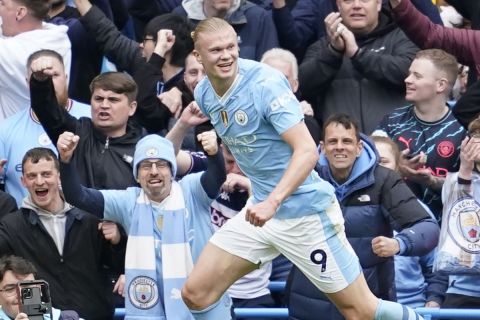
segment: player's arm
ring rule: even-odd
[[[304,122],[303,120],[284,132],[281,136],[284,141],[289,144],[293,152],[289,165],[277,185],[265,200],[251,207],[247,210],[246,219],[256,226],[261,226],[272,217],[283,201],[291,195],[307,177],[312,171],[318,160],[319,156],[316,146]]]

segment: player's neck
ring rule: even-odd
[[[223,97],[227,91],[228,91],[235,81],[235,80],[238,75],[237,73],[234,77],[227,79],[211,79],[210,81],[214,89],[216,94],[220,97]]]

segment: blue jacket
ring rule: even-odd
[[[271,49],[279,46],[278,41],[277,32],[271,16],[270,12],[248,1],[242,0],[234,0],[233,3],[239,7],[224,19],[229,22],[235,30],[238,36],[238,40],[240,49],[240,57],[242,58],[260,61],[263,53]],[[203,0],[184,0],[181,6],[177,7],[173,12],[188,17],[191,22],[196,25],[200,21],[205,18],[202,8]]]
[[[345,231],[348,239],[359,258],[365,277],[370,288],[378,298],[396,301],[393,257],[387,258],[381,258],[374,254],[371,247],[371,240],[378,236],[393,237],[393,230],[400,231],[396,238],[400,244],[400,254],[409,256],[426,254],[437,245],[439,233],[439,227],[409,189],[397,173],[393,171],[378,165],[378,156],[373,144],[367,137],[362,135],[364,147],[360,157],[356,160],[349,178],[344,184],[338,184],[332,175],[325,156],[321,155],[317,168],[321,177],[332,184],[335,188],[336,195],[340,203],[345,221]],[[287,284],[288,304],[290,311],[290,319],[312,320],[325,319],[343,319],[333,304],[317,289],[307,279],[295,266],[291,272]],[[323,319],[317,316],[324,315]]]
[[[336,0],[298,0],[292,11],[286,6],[279,9],[272,8],[272,14],[278,34],[279,41],[281,46],[293,52],[297,57],[301,61],[308,46],[325,35],[325,29],[324,20],[329,13],[337,11]],[[414,5],[424,14],[430,18],[430,20],[437,24],[443,24],[437,8],[430,0],[413,0]],[[388,1],[383,0],[383,6],[388,8]]]

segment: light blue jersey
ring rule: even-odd
[[[200,181],[201,173],[190,174],[184,177],[179,183],[185,199],[185,207],[187,211],[187,232],[191,249],[193,262],[195,263],[204,247],[213,233],[213,228],[211,225],[209,209],[213,199],[209,198],[202,186]],[[137,187],[132,187],[125,190],[101,190],[104,200],[104,219],[111,220],[120,223],[128,232],[130,229],[133,214],[135,209],[136,201],[141,189]],[[152,205],[155,223],[154,231],[156,255],[156,263],[157,279],[163,279],[162,272],[162,267],[161,244],[162,239],[161,228],[163,225],[163,218],[161,215],[162,203],[158,206]],[[160,290],[160,301],[164,302],[163,291],[163,283],[157,283]]]
[[[57,154],[56,149],[38,120],[34,119],[31,108],[27,108],[4,120],[0,124],[0,159],[6,159],[7,163],[5,169],[3,178],[5,182],[5,191],[12,195],[15,199],[19,207],[24,197],[28,194],[27,190],[23,187],[20,180],[22,173],[22,160],[26,152],[32,148],[39,147],[45,147],[51,149]],[[70,99],[69,104],[70,114],[77,118],[84,117],[91,117],[91,106]]]
[[[292,92],[287,80],[279,71],[260,63],[242,59],[238,59],[239,73],[233,84],[223,97],[218,97],[206,76],[195,88],[195,98],[203,113],[209,117],[217,133],[232,152],[239,166],[252,182],[254,204],[265,200],[280,180],[284,173],[292,156],[292,148],[280,137],[283,133],[303,120],[303,115],[298,101]],[[284,201],[278,210],[275,217],[280,219],[293,218],[317,213],[325,210],[332,202],[334,190],[330,184],[320,179],[317,173],[313,171],[292,195]]]

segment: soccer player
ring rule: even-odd
[[[241,169],[252,182],[252,196],[242,211],[228,222],[212,237],[202,253],[182,290],[182,297],[196,319],[231,319],[219,297],[234,281],[282,253],[289,259],[322,291],[334,302],[342,314],[348,319],[422,319],[413,311],[393,302],[379,300],[370,292],[364,279],[358,259],[345,237],[343,218],[332,186],[320,179],[313,169],[318,159],[316,147],[304,123],[298,100],[294,96],[285,77],[279,72],[265,65],[238,58],[239,52],[236,33],[228,23],[219,18],[210,18],[200,22],[193,34],[195,46],[194,54],[205,69],[207,76],[195,88],[195,97],[202,112],[209,117],[218,134],[231,151]]]

